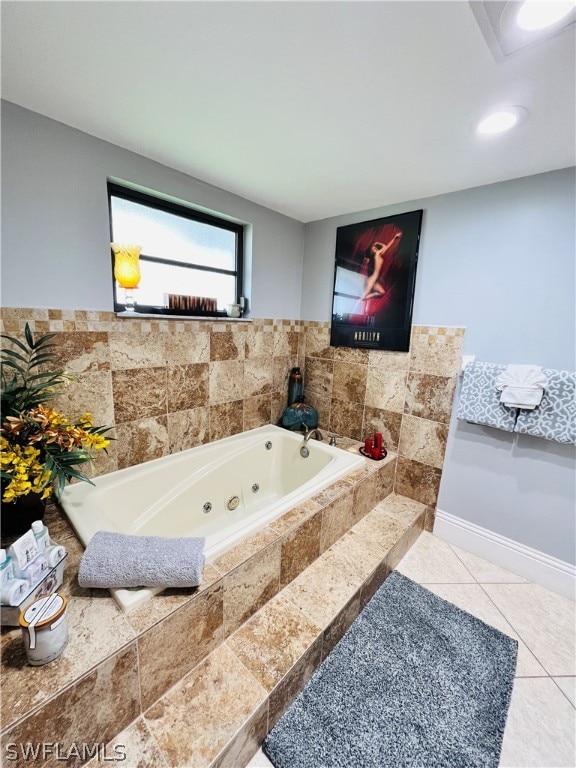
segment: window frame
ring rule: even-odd
[[[245,229],[244,225],[200,210],[137,190],[112,181],[107,181],[110,241],[114,243],[112,212],[112,197],[116,197],[193,221],[206,224],[232,232],[236,235],[235,269],[231,270],[184,262],[151,255],[141,252],[139,259],[143,261],[222,274],[235,276],[235,303],[241,303],[243,292],[244,254],[244,243]],[[169,317],[175,314],[195,316],[224,316],[226,312],[220,311],[213,313],[188,313],[178,310],[171,310],[161,307],[138,304],[138,313]],[[110,250],[114,309],[116,313],[125,311],[125,305],[118,300],[116,281],[114,274],[114,255]]]

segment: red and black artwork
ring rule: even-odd
[[[406,213],[337,228],[336,254],[331,334],[331,345],[385,350],[408,351],[409,344],[417,261],[423,210]]]

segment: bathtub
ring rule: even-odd
[[[273,425],[269,425],[94,478],[94,485],[78,483],[65,487],[60,504],[85,547],[97,531],[105,530],[137,535],[176,537],[187,536],[204,536],[206,562],[213,560],[245,537],[317,493],[362,464],[361,456],[315,440],[308,441],[309,456],[305,458],[299,452],[304,443],[302,436]],[[125,612],[131,612],[162,589],[111,589],[115,599]]]

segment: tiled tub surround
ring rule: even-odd
[[[63,590],[69,597],[70,642],[62,657],[48,666],[33,668],[27,665],[19,629],[3,629],[2,636],[3,661],[2,732],[3,746],[16,742],[58,742],[63,749],[72,742],[88,744],[106,742],[148,710],[175,685],[243,626],[246,621],[347,535],[351,527],[359,525],[376,504],[392,492],[397,457],[391,454],[383,463],[364,460],[362,467],[271,523],[205,567],[203,584],[196,590],[176,590],[156,597],[130,616],[123,615],[107,592],[79,588],[76,576],[82,548],[61,513],[54,508],[49,511],[46,521],[55,540],[65,545],[69,552]],[[368,539],[379,551],[390,525],[376,522],[361,549],[369,551]],[[330,603],[331,587],[323,582],[324,602]],[[349,566],[353,571],[356,555],[352,554]],[[45,764],[60,764],[52,758]],[[27,763],[10,761],[14,766]]]
[[[61,352],[61,364],[78,379],[56,402],[73,418],[90,409],[99,424],[115,425],[115,438],[107,455],[98,455],[94,475],[139,463],[269,423],[277,423],[286,404],[288,373],[295,364],[304,370],[306,395],[319,412],[320,426],[359,441],[376,430],[383,433],[386,446],[399,455],[394,491],[423,503],[428,507],[427,528],[432,526],[460,360],[464,328],[413,326],[409,353],[331,347],[329,322],[267,319],[241,323],[118,318],[113,312],[50,309],[2,308],[1,314],[3,333],[21,334],[27,321],[36,333],[54,332]]]
[[[331,347],[329,323],[305,323],[305,385],[307,397],[319,412],[320,426],[359,441],[376,431],[382,432],[386,447],[399,454],[394,491],[427,505],[427,528],[431,530],[441,477],[449,424],[460,366],[464,328],[448,327],[413,326],[410,343],[410,351],[406,353]]]

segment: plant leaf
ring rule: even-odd
[[[24,331],[26,340],[28,344],[31,349],[34,349],[35,345],[34,346],[34,341],[32,333],[30,329],[29,323],[27,321]]]
[[[12,343],[16,345],[21,349],[28,355],[30,351],[28,347],[27,347],[21,342],[17,339],[8,335],[4,334],[0,334],[0,337],[3,338],[7,339]]]
[[[46,345],[50,340],[56,336],[56,333],[48,333],[41,337],[36,341],[35,348]],[[56,347],[58,345],[54,343],[50,343],[50,346]]]
[[[27,364],[28,364],[28,358],[22,355],[14,350],[8,349],[3,349],[2,351],[2,355],[7,355],[11,357],[14,357],[18,359]]]
[[[43,354],[35,356],[32,359],[29,365],[29,369],[30,368],[36,367],[44,363],[50,362],[54,360],[54,355],[46,353],[47,354]]]
[[[2,363],[3,366],[7,366],[16,369],[18,372],[22,373],[22,367],[17,364],[11,360],[3,360]]]
[[[52,372],[43,372],[28,376],[28,381],[35,381],[45,379],[48,381],[52,381],[55,385],[61,383],[60,378],[61,374]]]

